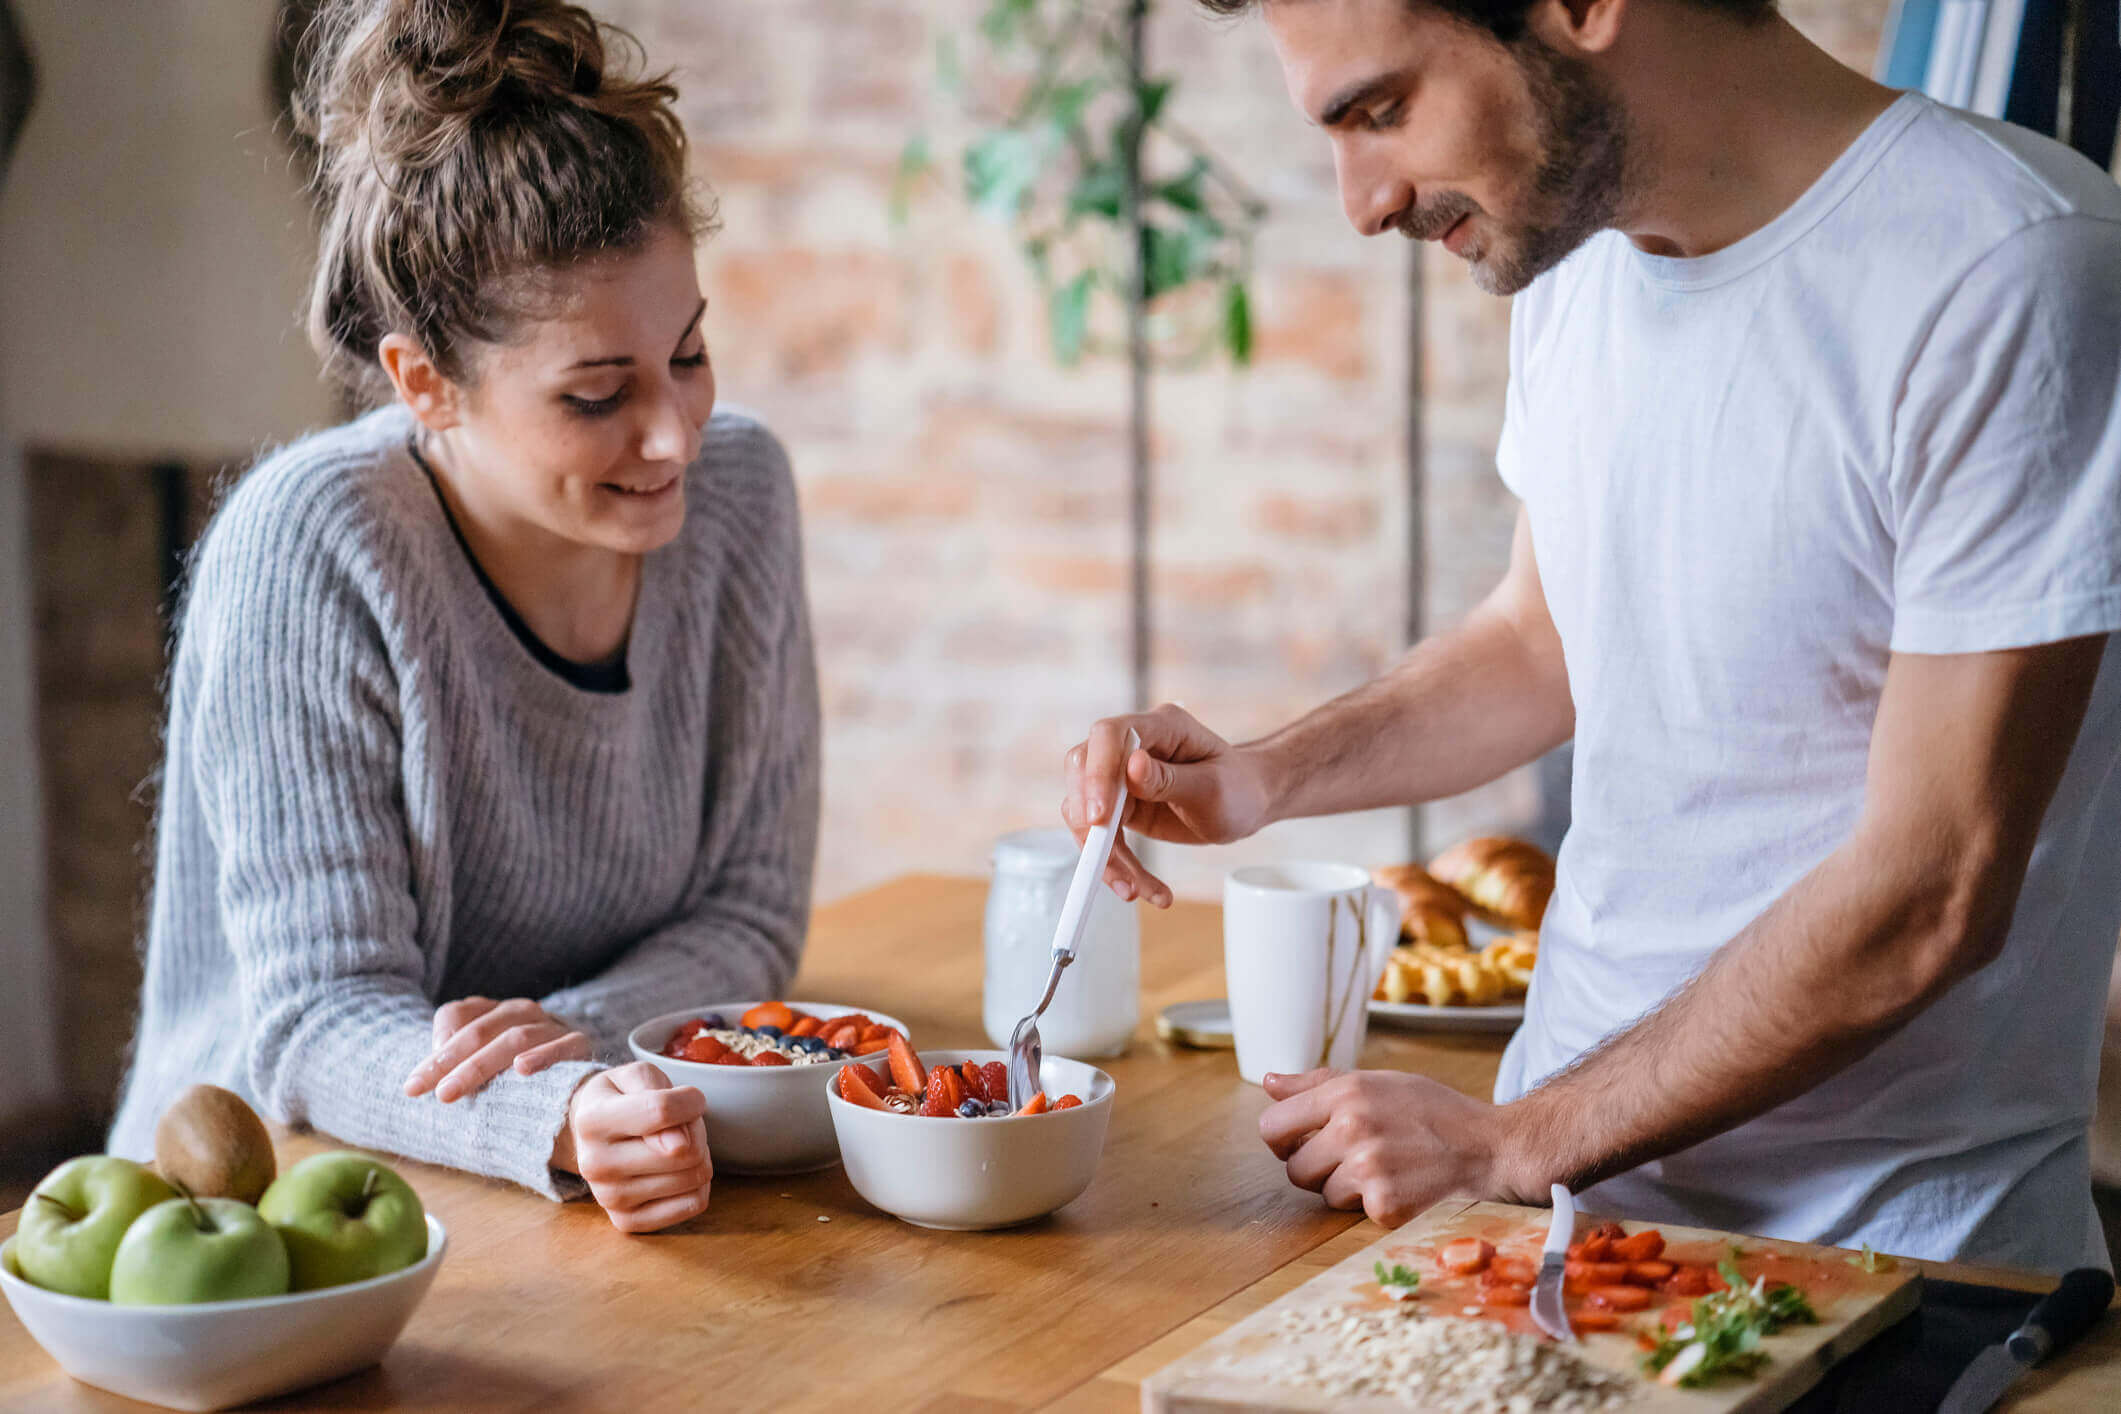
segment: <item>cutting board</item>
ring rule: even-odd
[[[1421,1274],[1423,1313],[1444,1320],[1500,1319],[1512,1329],[1531,1331],[1528,1311],[1506,1308],[1475,1318],[1464,1313],[1478,1302],[1470,1279],[1447,1277],[1436,1262],[1436,1251],[1459,1237],[1484,1237],[1503,1252],[1536,1257],[1550,1217],[1545,1209],[1453,1201],[1438,1206],[1277,1300],[1152,1376],[1142,1386],[1143,1414],[1213,1414],[1218,1411],[1270,1411],[1274,1414],[1414,1414],[1419,1405],[1385,1397],[1331,1398],[1316,1390],[1273,1384],[1266,1368],[1274,1356],[1325,1346],[1326,1336],[1285,1334],[1284,1313],[1369,1310],[1387,1304],[1375,1281],[1373,1263],[1404,1264]],[[1867,1272],[1840,1249],[1668,1225],[1622,1222],[1630,1233],[1654,1226],[1666,1237],[1669,1260],[1713,1262],[1738,1246],[1742,1273],[1792,1281],[1808,1294],[1820,1322],[1790,1327],[1762,1343],[1771,1360],[1749,1379],[1726,1378],[1702,1389],[1663,1387],[1642,1371],[1636,1331],[1653,1325],[1659,1312],[1679,1299],[1660,1296],[1620,1332],[1585,1334],[1581,1347],[1587,1361],[1638,1380],[1641,1395],[1626,1407],[1656,1414],[1771,1414],[1794,1402],[1837,1362],[1915,1309],[1921,1292],[1917,1264],[1901,1258],[1887,1271]],[[1579,1214],[1579,1235],[1606,1219]]]

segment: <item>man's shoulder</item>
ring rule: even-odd
[[[1849,216],[1872,228],[1867,235],[1918,268],[1950,281],[2024,233],[2059,224],[2121,245],[2121,186],[2087,159],[2065,145],[2024,128],[1922,99],[1920,109],[1850,209]]]

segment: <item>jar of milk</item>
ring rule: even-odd
[[[993,873],[985,911],[983,1012],[986,1031],[997,1047],[1007,1048],[1017,1022],[1037,1004],[1051,969],[1053,937],[1080,851],[1069,831],[1057,828],[1019,830],[998,840],[992,854]],[[1139,1020],[1139,925],[1135,905],[1121,902],[1101,881],[1094,888],[1082,940],[1039,1024],[1044,1053],[1075,1058],[1113,1057],[1125,1052]]]

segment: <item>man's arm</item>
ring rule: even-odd
[[[1080,837],[1107,813],[1123,766],[1130,791],[1126,828],[1152,838],[1192,844],[1229,842],[1281,819],[1421,802],[1469,790],[1541,755],[1573,734],[1574,715],[1559,638],[1546,607],[1526,517],[1520,509],[1509,567],[1502,582],[1459,627],[1417,644],[1391,671],[1258,741],[1232,747],[1177,707],[1100,721],[1068,756],[1069,790],[1062,816]],[[1121,842],[1106,877],[1123,896],[1167,904],[1171,895]],[[1129,727],[1140,732],[1143,748],[1123,763],[1122,744]]]
[[[2104,636],[1994,653],[1894,657],[1874,727],[1864,813],[1850,838],[1717,954],[1707,968],[1653,1012],[1520,1100],[1502,1107],[1480,1104],[1414,1075],[1317,1073],[1273,1082],[1261,1132],[1299,1183],[1391,1224],[1457,1190],[1536,1200],[1554,1180],[1582,1187],[1735,1126],[1803,1093],[1864,1056],[1944,993],[1999,955],[2039,826],[2071,752],[2104,651]]]

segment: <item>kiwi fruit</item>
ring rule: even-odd
[[[260,1118],[241,1097],[221,1087],[203,1083],[190,1086],[163,1112],[155,1132],[155,1167],[164,1179],[198,1197],[223,1197],[254,1205],[276,1176],[277,1168],[270,1136]]]

